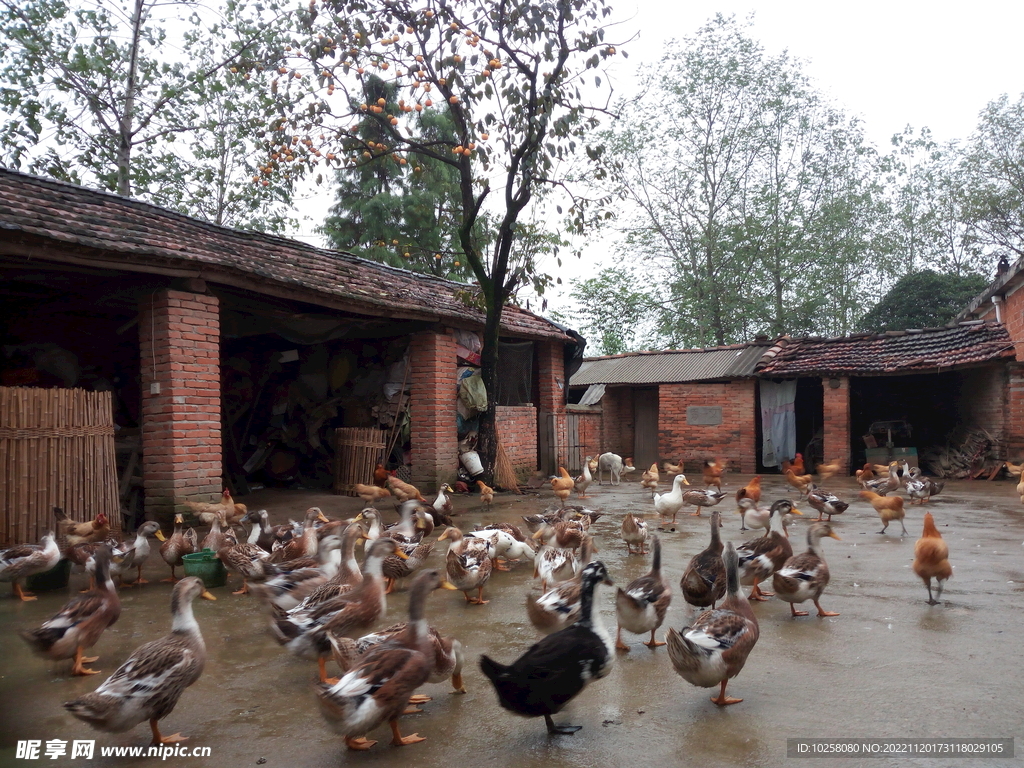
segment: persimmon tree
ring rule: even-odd
[[[551,196],[548,203],[567,216],[569,227],[584,228],[588,211],[586,201],[571,194],[567,180],[569,161],[584,145],[604,106],[587,98],[605,88],[601,63],[617,51],[604,37],[611,11],[604,0],[557,0],[540,3],[476,0],[454,3],[443,0],[313,0],[305,17],[308,36],[295,42],[291,61],[281,66],[279,87],[300,88],[309,72],[317,89],[311,101],[279,122],[264,175],[308,173],[312,169],[355,167],[384,158],[417,174],[427,172],[427,161],[456,173],[455,222],[460,253],[452,261],[465,259],[478,287],[462,292],[467,301],[486,310],[481,372],[489,393],[494,394],[502,310],[523,285],[540,290],[552,279],[539,271],[535,251],[516,248],[532,205],[541,197],[558,190],[566,195],[564,210]],[[482,419],[479,449],[491,471],[496,450],[493,397]],[[445,114],[451,134],[422,131],[426,121],[411,119],[429,109]],[[477,224],[487,214],[494,223],[486,240]],[[365,120],[375,121],[380,139],[367,139]],[[378,95],[380,80],[388,84],[387,95]]]

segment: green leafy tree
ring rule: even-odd
[[[668,346],[710,346],[742,341],[759,332],[848,332],[873,288],[870,276],[879,270],[872,236],[878,186],[875,153],[866,143],[859,125],[826,102],[787,53],[770,57],[739,21],[718,15],[681,44],[673,44],[642,85],[640,98],[622,107],[623,121],[603,136],[607,163],[606,189],[627,203],[627,213],[616,218],[623,234],[618,250],[622,257],[643,262],[642,273],[658,335]],[[650,115],[666,115],[655,142],[651,140]]]
[[[877,332],[942,326],[954,319],[965,306],[989,284],[988,278],[975,274],[941,274],[931,270],[924,270],[901,277],[886,295],[864,315],[860,322],[862,330]]]
[[[7,166],[146,199],[227,225],[280,229],[291,194],[286,182],[261,178],[254,159],[269,121],[282,106],[266,81],[265,63],[281,53],[284,17],[273,3],[252,9],[232,0],[215,13],[186,2],[164,4],[153,0],[135,0],[126,7],[108,0],[86,3],[67,0],[0,0],[4,12],[0,29],[0,161]]]
[[[517,248],[534,204],[546,191],[564,188],[568,166],[564,162],[581,144],[596,118],[580,90],[585,78],[601,87],[600,64],[617,51],[604,40],[604,26],[610,11],[603,0],[558,0],[548,3],[499,3],[471,0],[455,5],[439,0],[340,0],[312,6],[306,17],[309,31],[293,67],[311,66],[323,89],[279,124],[274,150],[280,170],[316,168],[324,157],[330,168],[370,163],[374,158],[393,156],[415,165],[426,159],[449,166],[459,177],[454,217],[460,250],[478,286],[462,295],[486,311],[481,372],[488,391],[494,391],[502,309],[524,286],[540,292],[552,279],[539,271],[536,251]],[[454,132],[450,138],[424,132],[425,123],[410,118],[431,108],[445,114]],[[482,415],[479,449],[492,468],[496,449],[493,407]],[[386,139],[372,144],[364,138],[364,118],[375,120]],[[397,103],[367,90],[379,79],[394,85]],[[584,201],[570,198],[570,214],[577,227],[584,221]],[[302,141],[323,134],[328,137],[309,146]],[[492,224],[482,231],[479,222],[487,214]],[[341,90],[339,104],[330,101],[333,90]]]

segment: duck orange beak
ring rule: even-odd
[[[218,599],[206,589],[200,594],[200,598],[212,601],[216,601]]]
[[[802,516],[804,514],[798,510],[794,508],[792,510],[791,508],[791,513]]]
[[[840,540],[841,542],[841,538],[834,532],[832,532],[828,535],[832,538],[836,540]]]
[[[155,534],[155,536],[159,541],[164,542],[167,540],[165,535],[163,534],[161,530],[158,529]]]
[[[317,516],[317,520],[320,522],[324,523],[328,523],[330,522],[328,518],[320,511]]]
[[[447,590],[451,590],[458,591],[458,588],[454,585],[446,580],[446,581],[441,582],[440,587]]]
[[[409,556],[402,551],[398,549],[395,553],[396,556],[403,560],[408,560]]]

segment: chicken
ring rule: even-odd
[[[1018,485],[1016,487],[1016,491],[1023,504],[1024,502],[1024,463],[1017,465],[1015,465],[1009,462],[1005,462],[1005,466],[1008,472],[1012,475],[1017,475],[1019,479]]]
[[[879,515],[884,527],[878,533],[884,534],[889,523],[893,520],[901,521],[902,535],[908,534],[904,522],[904,502],[903,497],[899,496],[886,497],[869,490],[863,490],[859,493],[859,497],[869,502]]]
[[[948,560],[948,548],[936,527],[931,513],[925,513],[922,537],[915,543],[915,558],[913,562],[913,570],[924,582],[928,590],[929,598],[928,603],[933,606],[939,602],[945,583],[952,575],[952,568]],[[936,580],[937,588],[936,597],[932,595],[931,582],[932,577]]]
[[[755,476],[747,485],[739,489],[736,493],[737,504],[744,499],[748,499],[753,501],[755,508],[761,497],[761,476]]]
[[[782,465],[782,469],[784,473],[790,470],[792,470],[795,475],[801,475],[805,474],[804,460],[802,454],[798,452],[792,461],[783,460]]]
[[[787,482],[802,493],[806,493],[808,487],[811,483],[813,479],[813,475],[803,474],[796,474],[793,469],[786,469],[785,474]]]
[[[53,507],[53,511],[57,521],[57,532],[65,537],[69,547],[87,543],[95,543],[104,541],[110,532],[108,519],[105,513],[99,512],[91,522],[81,523],[73,520],[59,507]]]
[[[482,504],[488,507],[492,504],[494,496],[494,489],[487,485],[483,481],[479,480],[476,483],[480,490],[480,497]]]
[[[389,476],[386,481],[390,491],[400,503],[413,499],[426,503],[425,499],[416,487],[394,476]]]
[[[873,467],[872,463],[865,463],[862,469],[856,470],[855,475],[858,482],[863,486],[867,483],[875,479],[876,476]]]
[[[555,494],[561,501],[563,506],[570,496],[572,491],[575,487],[575,480],[572,478],[564,467],[558,467],[560,476],[550,478],[550,484]]]
[[[703,480],[706,487],[713,485],[721,491],[721,477],[723,469],[723,464],[719,458],[705,461],[703,471]]]
[[[643,472],[641,478],[641,486],[648,489],[653,493],[656,492],[660,478],[657,463],[651,465],[650,469]]]
[[[383,464],[378,463],[373,472],[373,485],[382,488],[386,488],[387,482],[390,475]]]
[[[823,483],[838,473],[841,468],[841,464],[838,460],[829,464],[818,464],[816,468],[819,478],[819,482]]]
[[[391,492],[386,488],[375,485],[357,484],[353,486],[357,494],[366,504],[373,505],[375,502],[391,496]]]
[[[247,513],[247,507],[243,504],[236,504],[233,500],[229,489],[225,488],[222,493],[220,502],[214,503],[185,501],[185,505],[196,515],[202,524],[212,526],[220,513],[224,513],[224,522],[228,525],[234,525],[240,523]]]
[[[668,475],[672,475],[672,476],[683,473],[684,464],[681,459],[678,464],[673,464],[667,461],[662,462],[662,470]]]

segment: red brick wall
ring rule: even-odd
[[[424,493],[436,491],[441,483],[454,482],[458,459],[456,418],[457,374],[456,341],[451,333],[424,332],[412,335],[410,347],[411,381],[410,409],[411,425],[412,481]]]
[[[545,341],[536,343],[538,392],[539,391],[538,411],[548,413],[559,412],[564,409],[566,402],[566,392],[567,384],[565,375],[564,352],[564,346],[561,342]]]
[[[1018,363],[1011,363],[1007,369],[1007,382],[1005,400],[1004,442],[1006,454],[1005,458],[1018,464],[1024,456],[1024,364]]]
[[[1015,346],[1017,361],[1024,361],[1024,286],[1021,286],[1004,298],[1000,314],[1003,323],[1006,327],[1011,339]],[[995,306],[990,303],[980,307],[976,313],[977,318],[992,321],[996,320],[996,313]]]
[[[587,456],[595,457],[602,454],[603,412],[581,413],[579,415],[579,442],[584,459]]]
[[[496,423],[501,443],[517,474],[521,476],[527,476],[537,469],[538,461],[538,424],[537,409],[532,406],[496,406]]]
[[[699,475],[705,459],[719,457],[726,461],[729,471],[751,473],[756,470],[755,421],[755,380],[743,380],[724,383],[690,383],[662,384],[659,389],[660,414],[659,419],[659,451],[662,457],[675,461],[681,458],[685,461],[685,471]],[[718,425],[688,425],[687,408],[691,406],[722,406],[722,423]]]
[[[143,473],[145,485],[145,506],[147,514],[168,515],[176,511],[185,511],[184,500],[214,500],[222,489],[219,335],[219,303],[217,297],[180,291],[164,290],[140,300],[139,326],[141,367]],[[151,392],[154,384],[159,385],[159,393]]]
[[[824,458],[827,463],[837,461],[841,464],[840,474],[849,474],[851,445],[850,438],[850,400],[849,377],[838,378],[839,388],[831,388],[828,379],[823,379],[823,428],[824,432],[823,447]]]
[[[1008,377],[1005,365],[995,365],[963,371],[960,389],[959,406],[960,420],[965,424],[985,429],[998,439],[1002,440],[1007,414]]]

